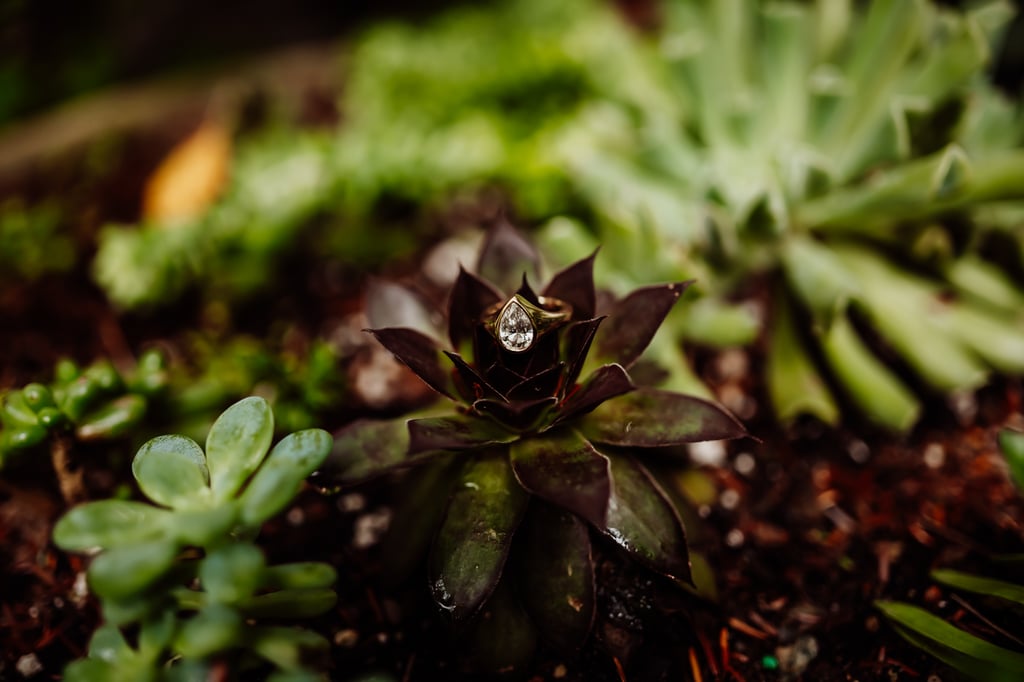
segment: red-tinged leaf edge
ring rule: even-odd
[[[556,424],[566,422],[595,409],[604,402],[637,389],[632,382],[630,376],[620,365],[612,364],[602,366],[593,372],[586,382],[574,391],[563,403]]]
[[[449,371],[442,362],[442,351],[435,340],[417,331],[407,328],[399,327],[395,328],[371,329],[364,330],[370,333],[401,362],[408,367],[430,387],[449,398],[454,399],[453,387]]]
[[[627,369],[636,361],[648,345],[670,310],[692,281],[645,287],[631,292],[627,297],[615,303],[608,320],[600,327],[594,342],[600,360],[616,362]]]

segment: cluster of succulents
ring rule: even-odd
[[[413,419],[359,420],[339,432],[324,474],[343,484],[414,466],[421,489],[408,497],[394,529],[408,556],[427,551],[429,582],[436,605],[460,626],[503,633],[489,663],[499,669],[529,660],[538,635],[555,646],[576,647],[586,639],[596,614],[592,536],[601,536],[665,577],[692,582],[684,528],[674,505],[645,464],[678,457],[671,448],[693,441],[743,437],[744,427],[723,409],[700,398],[634,384],[628,373],[688,283],[645,286],[618,301],[599,300],[593,282],[593,254],[556,273],[538,295],[528,281],[537,276],[538,258],[531,245],[504,221],[488,234],[475,275],[462,268],[450,292],[446,330],[421,327],[428,314],[410,315],[409,325],[371,329],[375,338],[433,389],[455,403],[449,413]]]
[[[131,372],[126,374],[119,373],[109,361],[101,360],[84,369],[67,359],[56,365],[54,380],[48,385],[33,382],[20,389],[8,391],[0,397],[0,468],[22,453],[37,447],[49,438],[67,432],[80,441],[105,440],[122,436],[138,425],[145,415],[150,402],[163,394],[168,382],[165,358],[159,351],[150,351],[143,354]]]
[[[114,499],[92,502],[72,508],[54,527],[54,541],[66,551],[94,553],[87,572],[89,588],[102,600],[104,623],[93,635],[88,657],[71,664],[65,672],[68,680],[150,679],[206,679],[213,664],[226,663],[235,671],[272,667],[278,680],[315,679],[307,668],[311,654],[324,653],[329,643],[311,631],[258,622],[263,619],[309,618],[333,607],[336,572],[330,565],[313,562],[269,565],[253,540],[263,522],[286,509],[307,477],[331,451],[332,438],[317,428],[293,433],[270,448],[274,432],[273,413],[264,399],[250,396],[227,409],[211,427],[204,449],[184,436],[158,436],[140,447],[131,469],[140,489],[152,503]],[[138,627],[137,644],[129,646],[125,630]]]

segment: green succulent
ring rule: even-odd
[[[184,436],[160,436],[144,444],[133,459],[132,472],[141,490],[153,503],[113,499],[91,502],[71,509],[54,527],[54,542],[64,550],[95,553],[87,572],[89,588],[101,599],[105,624],[94,634],[88,658],[69,665],[66,678],[80,680],[139,679],[184,679],[218,660],[229,660],[234,670],[268,663],[282,672],[302,673],[311,653],[324,652],[329,644],[323,638],[308,631],[257,623],[260,619],[303,618],[323,613],[335,604],[335,569],[323,563],[268,564],[253,540],[263,522],[287,508],[306,478],[331,451],[331,435],[312,428],[289,435],[272,448],[273,413],[264,399],[250,396],[227,409],[211,427],[204,450]],[[128,646],[122,630],[139,625],[138,646]]]
[[[62,213],[54,203],[43,203],[29,207],[17,199],[9,199],[0,204],[0,277],[7,279],[14,274],[31,281],[47,273],[68,271],[74,266],[76,258],[74,241],[67,235],[60,232]]]
[[[358,420],[337,433],[335,448],[322,473],[337,482],[352,483],[392,471],[416,467],[392,532],[402,550],[398,564],[410,564],[431,544],[427,561],[430,589],[440,611],[474,634],[465,636],[490,651],[487,664],[496,668],[521,664],[530,657],[537,635],[558,648],[570,649],[586,640],[597,612],[592,535],[605,537],[643,565],[678,581],[692,582],[684,528],[675,506],[643,462],[659,464],[679,457],[671,448],[688,442],[741,437],[747,432],[732,416],[711,402],[673,392],[633,384],[629,372],[688,283],[644,287],[613,303],[599,302],[593,285],[593,255],[557,272],[539,295],[527,281],[538,272],[539,257],[532,247],[504,221],[490,232],[481,253],[477,276],[462,269],[450,292],[446,331],[420,326],[431,317],[422,305],[403,322],[400,311],[417,309],[413,293],[407,293],[407,306],[368,306],[383,311],[389,326],[368,331],[431,388],[454,402],[454,410],[420,419]]]
[[[56,366],[54,381],[48,385],[33,383],[21,389],[9,391],[0,396],[0,468],[17,458],[18,454],[33,449],[55,434],[67,432],[80,441],[104,440],[123,436],[142,420],[152,400],[163,394],[168,382],[165,358],[157,350],[143,353],[132,373],[123,376],[107,361],[97,361],[84,370],[68,359],[60,362]]]

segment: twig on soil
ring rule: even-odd
[[[84,500],[86,496],[83,480],[83,472],[81,468],[72,468],[70,455],[71,451],[71,439],[65,436],[56,436],[52,441],[50,451],[52,465],[56,474],[60,491],[65,504],[70,507]]]
[[[986,617],[957,594],[951,594],[950,598],[966,610],[990,627],[1020,646],[1024,646],[1024,642],[1019,638],[998,625]]]

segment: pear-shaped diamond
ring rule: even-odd
[[[498,337],[500,342],[505,349],[512,352],[521,352],[529,349],[533,342],[535,335],[535,329],[532,321],[524,308],[513,299],[502,310],[498,323]]]

